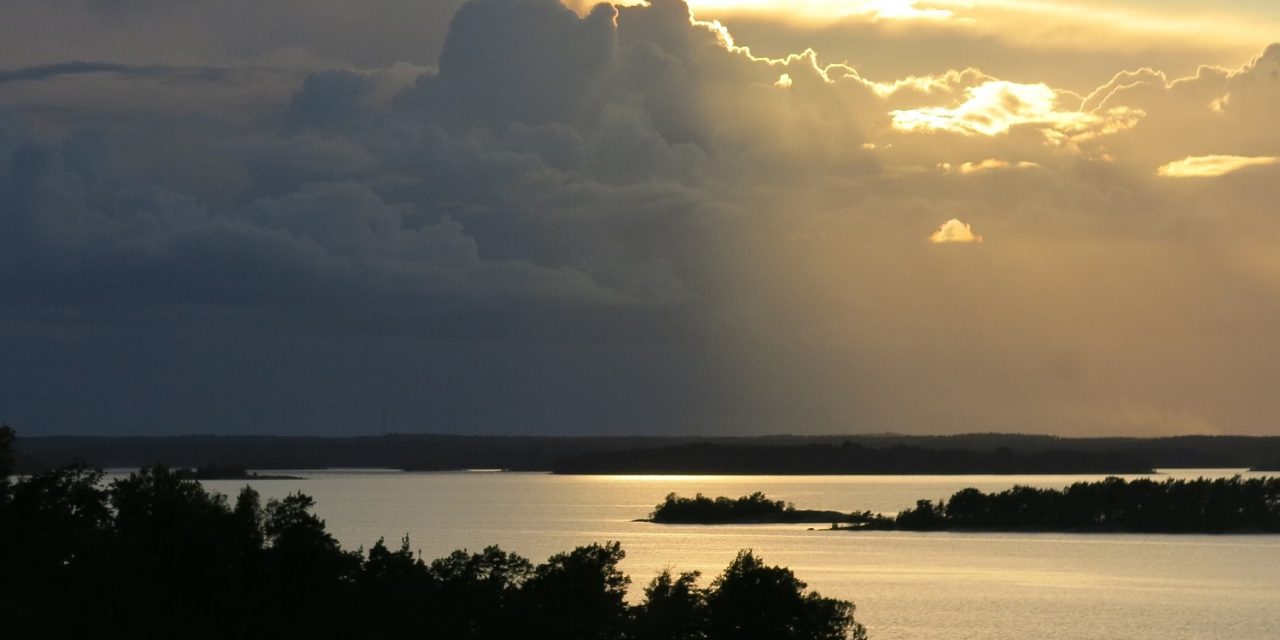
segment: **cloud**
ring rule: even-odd
[[[348,124],[351,119],[359,115],[362,101],[372,92],[375,86],[373,81],[363,75],[344,70],[332,70],[309,74],[304,82],[302,89],[295,93],[284,117],[286,127],[298,129],[330,129]]]
[[[1280,129],[1271,125],[1274,110],[1280,99],[1280,44],[1272,44],[1247,64],[1235,69],[1202,66],[1191,76],[1170,79],[1165,74],[1148,69],[1118,74],[1108,83],[1093,92],[1085,101],[1085,108],[1096,114],[1118,108],[1141,110],[1145,115],[1140,125],[1121,133],[1113,143],[1128,150],[1135,158],[1154,166],[1164,164],[1171,157],[1222,155],[1256,157],[1273,155],[1280,146]]]
[[[851,19],[878,51],[847,56],[822,46],[773,49],[739,18],[699,22],[676,0],[571,11],[551,0],[477,0],[456,11],[446,3],[375,0],[374,5],[232,2],[253,19],[233,25],[226,7],[202,0],[173,3],[16,0],[0,9],[0,49],[15,70],[0,86],[0,321],[0,401],[11,420],[53,431],[358,431],[384,400],[405,430],[592,433],[1026,429],[1076,432],[1132,429],[1126,412],[1194,416],[1229,431],[1267,430],[1276,321],[1276,183],[1258,170],[1188,188],[1151,171],[1173,158],[1275,156],[1275,47],[1238,68],[1206,66],[1184,78],[1162,61],[1195,59],[1201,48],[1146,61],[1141,53],[1009,56],[1009,43],[957,30],[958,21]],[[979,251],[941,251],[921,242],[921,230],[938,227],[934,240],[978,242],[974,228],[951,216],[980,210],[982,231],[1000,236]],[[815,33],[767,21],[753,27],[803,40]],[[894,55],[914,70],[893,74],[877,62]],[[966,7],[921,2],[910,7],[967,14]]]
[[[1251,157],[1223,155],[1209,155],[1207,156],[1190,156],[1181,160],[1171,162],[1161,166],[1156,170],[1156,174],[1163,177],[1179,178],[1200,177],[1216,177],[1232,173],[1246,168],[1272,165],[1280,163],[1280,158],[1273,156]]]
[[[940,226],[930,237],[930,242],[934,244],[960,244],[983,243],[983,236],[973,233],[972,226],[953,217]]]
[[[955,15],[951,10],[939,8],[921,8],[916,0],[873,0],[845,10],[847,15],[867,15],[876,19],[919,20],[946,20],[951,18]]]
[[[225,70],[211,67],[201,68],[186,68],[157,65],[131,65],[95,62],[65,62],[17,69],[0,72],[0,84],[16,82],[37,82],[64,76],[88,74],[111,74],[139,78],[181,79],[187,78],[217,82],[225,81],[228,77]]]
[[[901,131],[944,131],[968,135],[994,136],[1008,133],[1012,127],[1031,126],[1069,138],[1076,138],[1113,133],[1134,126],[1143,113],[1125,108],[1116,108],[1101,114],[1087,113],[1062,107],[1062,95],[1043,84],[1021,84],[1007,81],[993,80],[965,90],[965,101],[954,107],[927,107],[891,111],[893,126]]]
[[[955,167],[946,162],[938,164],[939,169],[945,173],[957,172],[961,175],[969,175],[1014,169],[1032,169],[1041,167],[1037,163],[1026,161],[1011,163],[1007,161],[993,158],[989,158],[978,162],[965,162]]]
[[[856,19],[922,21],[935,28],[939,26],[972,32],[984,39],[998,39],[1017,43],[1028,48],[1064,50],[1087,50],[1102,47],[1115,50],[1165,44],[1170,40],[1189,43],[1237,44],[1242,37],[1255,47],[1276,32],[1276,13],[1258,8],[1231,6],[1212,11],[1199,9],[1192,11],[1169,7],[1156,11],[1094,0],[1070,2],[1055,0],[934,0],[927,2],[912,0],[690,0],[690,6],[699,17],[730,18],[744,15],[828,29]],[[589,7],[587,1],[574,4]]]
[[[696,15],[761,15],[783,20],[825,23],[854,19],[881,20],[946,20],[954,15],[951,10],[933,6],[920,7],[921,4],[938,5],[943,3],[922,3],[917,0],[864,0],[860,2],[845,2],[837,0],[793,0],[786,2],[775,0],[691,0],[688,5]],[[595,4],[589,0],[568,0],[565,4],[584,14]],[[622,0],[618,5],[633,6],[642,4],[642,0]]]

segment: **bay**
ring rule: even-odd
[[[664,568],[701,571],[707,583],[742,549],[753,549],[768,563],[786,566],[823,595],[853,600],[873,639],[957,640],[962,639],[1188,640],[1209,638],[1280,639],[1280,571],[1280,536],[1003,533],[834,532],[810,525],[689,526],[638,522],[668,493],[737,496],[763,490],[771,498],[794,502],[799,508],[895,512],[925,498],[937,500],[968,486],[994,492],[1018,484],[1052,488],[1103,476],[577,476],[495,472],[413,473],[347,470],[290,472],[303,480],[253,482],[266,499],[299,490],[317,499],[316,511],[346,549],[367,548],[381,537],[394,547],[403,535],[428,561],[458,549],[478,550],[493,543],[539,562],[554,553],[592,542],[619,540],[628,554],[621,568],[633,578],[631,597],[640,598],[642,586]],[[1234,470],[1170,470],[1152,477],[1212,477],[1242,473]],[[244,481],[205,481],[207,488],[234,496]]]

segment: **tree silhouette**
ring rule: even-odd
[[[102,473],[79,464],[23,478],[16,483],[0,516],[0,564],[3,568],[3,577],[0,581],[0,602],[4,603],[16,637],[52,637],[92,632],[97,622],[109,616],[111,607],[98,594],[110,584],[112,545],[112,520],[101,484]],[[59,615],[62,610],[78,611],[76,616]]]
[[[635,640],[701,640],[707,637],[707,590],[697,587],[698,572],[688,572],[673,576],[670,570],[664,570],[659,576],[655,577],[645,589],[645,600],[634,612],[633,636]]]
[[[790,569],[766,565],[750,551],[746,550],[739,553],[723,574],[716,578],[707,599],[709,639],[717,640],[840,640],[865,638],[865,629],[853,619],[854,606],[848,602],[822,597],[816,593],[805,591],[807,585],[796,578]]]
[[[495,546],[489,546],[479,553],[469,554],[461,549],[431,563],[430,570],[439,587],[439,594],[434,612],[440,637],[467,639],[507,637],[518,632],[518,626],[513,618],[520,590],[533,574],[533,564],[516,554],[506,552]]]
[[[521,597],[523,621],[533,636],[569,640],[609,640],[621,637],[627,618],[625,596],[630,580],[616,568],[625,555],[618,541],[602,544],[593,544],[551,557],[548,562],[537,567],[522,589]]]
[[[0,425],[0,499],[3,499],[4,495],[3,491],[7,488],[9,482],[9,478],[12,474],[14,469],[14,453],[13,446],[15,438],[15,433],[13,429],[6,424]]]

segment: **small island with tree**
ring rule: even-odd
[[[187,479],[198,480],[303,480],[298,476],[278,474],[264,474],[247,470],[243,467],[208,464],[204,464],[192,469],[179,469],[175,472]]]
[[[868,512],[805,511],[757,493],[737,499],[697,497],[691,499],[670,495],[656,507],[649,521],[666,524],[751,524],[773,522],[829,522],[835,530],[1090,532],[1129,533],[1280,533],[1280,477],[1242,479],[1237,476],[1230,478],[1156,481],[1148,479],[1125,480],[1114,476],[1098,482],[1078,482],[1060,490],[1020,486],[989,494],[973,488],[962,489],[946,500],[918,500],[915,507],[890,516]]]
[[[873,516],[869,511],[864,514],[848,514],[836,511],[818,510],[798,510],[793,504],[770,500],[761,491],[750,495],[732,499],[725,497],[709,498],[700,493],[693,498],[678,497],[675,493],[668,494],[662,503],[658,504],[645,521],[666,524],[754,524],[777,523],[856,523]]]

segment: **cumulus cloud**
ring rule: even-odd
[[[1280,44],[1272,44],[1250,62],[1236,69],[1202,66],[1190,77],[1172,78],[1150,69],[1118,74],[1108,83],[1093,92],[1085,102],[1085,107],[1095,113],[1116,108],[1138,109],[1147,114],[1140,125],[1122,133],[1116,143],[1153,165],[1165,164],[1170,157],[1209,155],[1272,156],[1280,143],[1280,130],[1270,125],[1271,115],[1280,97]]]
[[[958,219],[952,218],[940,226],[930,237],[930,242],[934,244],[958,244],[983,243],[983,236],[974,233],[970,224],[965,223]]]

